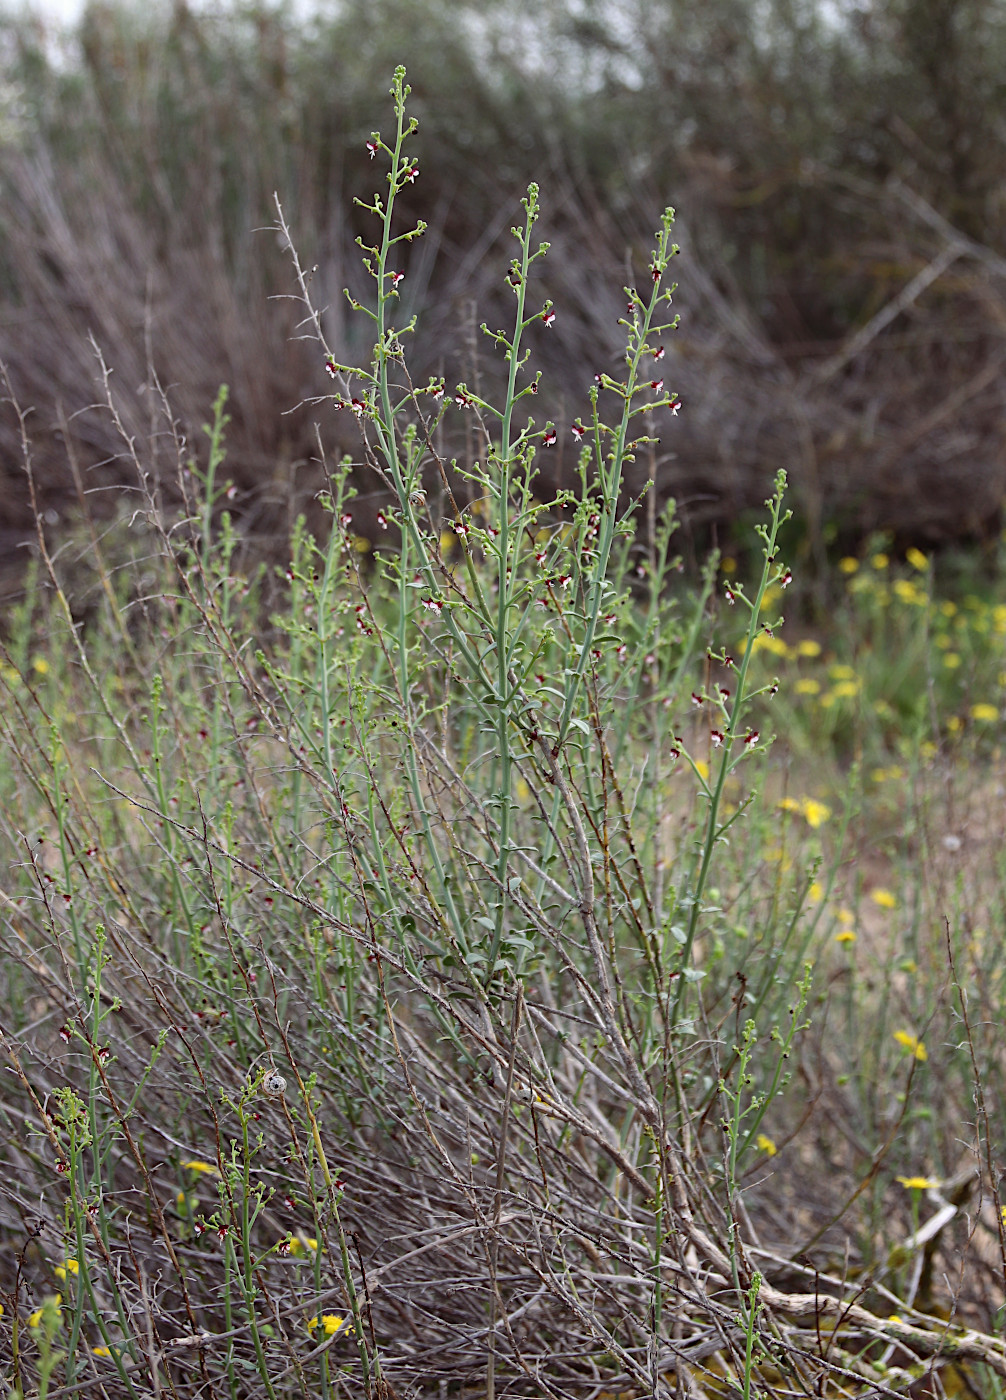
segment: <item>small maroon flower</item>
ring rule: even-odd
[[[326,361],[325,366],[325,370],[333,379],[337,378],[338,373],[334,365],[330,361]]]
[[[419,175],[419,169],[418,164],[414,166],[403,168],[403,179],[411,183],[415,182]]]
[[[728,701],[730,697],[730,690],[722,686],[718,686],[718,690],[721,698],[724,702]]]
[[[376,518],[377,523],[380,528],[384,530],[388,529],[388,521],[383,511],[378,510]]]
[[[564,590],[568,588],[572,581],[572,576],[568,574],[562,574],[557,581],[559,586]]]
[[[390,276],[393,287],[397,287],[405,277],[404,272],[398,271],[393,271],[389,274]]]
[[[543,440],[543,445],[547,448],[553,447],[556,443],[557,439],[557,433],[554,428],[550,428],[544,433]]]
[[[746,748],[753,748],[758,742],[760,733],[756,730],[748,730],[743,741]]]
[[[556,318],[556,313],[550,308],[543,311],[541,315],[541,319],[544,325],[548,328],[552,326]]]
[[[571,431],[576,441],[581,441],[587,430],[577,418],[571,426]]]
[[[372,140],[368,140],[366,143],[366,148],[369,154],[371,160],[373,160],[377,153],[378,149],[378,145]]]
[[[444,385],[442,380],[439,384],[432,385],[428,391],[436,402],[442,400],[444,396]]]
[[[352,516],[350,512],[345,512],[340,515],[340,524],[344,529],[349,527],[352,522]]]
[[[358,418],[363,416],[366,406],[363,401],[353,396],[349,405],[353,412]]]
[[[716,730],[712,730],[710,733],[710,737],[712,745],[717,748],[723,745],[725,740],[725,736],[723,732]]]
[[[542,550],[535,553],[534,557],[536,565],[540,568],[545,567],[547,560],[547,556]]]
[[[469,396],[463,391],[459,389],[455,395],[455,402],[459,408],[465,409],[471,407],[472,402]]]
[[[71,1030],[69,1025],[65,1024],[60,1028],[59,1033],[60,1038],[66,1043],[69,1044],[71,1039]]]
[[[603,378],[602,374],[598,372],[594,376],[595,383],[600,386],[601,386],[603,382]]]
[[[97,1057],[101,1064],[106,1064],[111,1055],[111,1048],[107,1045],[98,1050]]]
[[[455,533],[462,538],[466,538],[469,532],[469,528],[466,522],[459,520],[454,523],[454,527]]]
[[[56,1162],[56,1168],[57,1174],[64,1175],[69,1174],[69,1167],[68,1163],[61,1159]]]
[[[735,605],[736,595],[728,582],[725,586],[725,592],[726,602],[731,606]]]
[[[699,707],[704,703],[704,697],[695,692],[691,692],[691,701],[694,706]]]
[[[656,662],[656,655],[651,652],[646,655],[644,659],[644,664],[652,667]]]
[[[228,1233],[228,1229],[225,1224],[221,1224],[217,1229],[216,1233],[220,1240],[224,1240]]]
[[[681,406],[681,402],[678,400],[668,406],[672,415],[673,416],[677,416]]]
[[[442,611],[444,605],[442,600],[437,599],[430,597],[422,599],[422,604],[424,608],[439,615]]]
[[[785,589],[792,582],[793,578],[792,572],[788,569],[786,569],[779,581],[781,588]]]
[[[651,276],[654,283],[658,282],[661,276],[662,270],[656,262],[655,262],[650,265]]]
[[[623,643],[616,648],[616,655],[619,659],[623,659],[627,653],[627,645]]]
[[[653,352],[653,359],[659,362],[666,356],[665,346],[661,345]]]
[[[664,388],[664,380],[661,378],[650,382],[650,388],[658,393]]]
[[[778,693],[779,687],[778,683],[776,682],[769,687],[768,692],[770,696],[774,696]]]

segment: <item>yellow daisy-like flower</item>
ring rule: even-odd
[[[941,1183],[936,1179],[923,1176],[913,1176],[907,1177],[898,1175],[896,1179],[901,1185],[907,1189],[918,1190],[930,1189],[938,1187]]]
[[[891,910],[896,908],[898,904],[897,898],[890,890],[879,888],[872,891],[870,897],[874,903],[881,908]]]
[[[841,572],[847,575],[855,574],[859,568],[859,562],[856,558],[849,556],[845,556],[839,562],[838,567]]]
[[[813,658],[820,656],[822,648],[819,642],[813,639],[804,639],[798,643],[795,649],[797,656]]]
[[[756,1147],[770,1157],[776,1155],[778,1150],[776,1145],[770,1137],[763,1133],[758,1133],[756,1140]]]
[[[294,1236],[290,1238],[289,1252],[295,1256],[305,1254],[309,1251],[312,1253],[316,1253],[318,1249],[318,1242],[315,1238],[303,1236]]]
[[[198,1160],[189,1160],[181,1162],[181,1166],[198,1174],[215,1175],[219,1175],[218,1168],[213,1164]]]
[[[831,809],[825,804],[813,799],[808,799],[803,802],[802,813],[809,826],[816,829],[829,819],[831,815]]]
[[[796,694],[803,695],[817,695],[820,691],[820,683],[816,680],[812,678],[802,678],[796,681],[794,688]]]
[[[46,1298],[43,1306],[34,1310],[27,1319],[28,1328],[35,1329],[39,1327],[47,1310],[51,1308],[57,1321],[62,1318],[62,1311],[60,1305],[62,1301],[62,1294],[57,1294]]]
[[[64,1266],[56,1266],[54,1269],[54,1274],[61,1282],[65,1282],[68,1274],[79,1275],[79,1262],[75,1259],[71,1258],[66,1260]]]
[[[988,703],[982,702],[972,706],[970,712],[973,719],[979,722],[993,722],[999,719],[1000,715],[999,709],[995,706]]]
[[[834,935],[834,941],[844,944],[848,944],[856,941],[857,935],[855,931],[850,928],[846,928]]]
[[[333,1314],[325,1314],[320,1317],[315,1315],[307,1322],[307,1329],[313,1334],[321,1327],[324,1337],[332,1336],[345,1327],[345,1320],[342,1316]],[[354,1329],[346,1328],[347,1332]]]
[[[913,546],[906,551],[906,561],[914,568],[921,572],[928,570],[929,561],[926,555]]]
[[[859,693],[860,685],[858,679],[851,679],[837,682],[834,686],[832,692],[835,697],[840,699],[845,698],[853,698]]]
[[[893,1036],[897,1043],[910,1052],[919,1062],[925,1062],[928,1058],[927,1050],[923,1042],[907,1031],[899,1030]]]

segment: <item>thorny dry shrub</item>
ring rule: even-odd
[[[651,422],[678,402],[666,388],[671,212],[625,296],[623,359],[602,375],[580,420],[579,490],[541,499],[535,470],[558,436],[541,418],[525,348],[553,314],[538,280],[537,187],[529,189],[508,275],[511,329],[489,335],[507,370],[501,408],[472,386],[409,377],[396,274],[402,249],[420,230],[396,217],[396,199],[413,181],[403,71],[397,72],[395,138],[371,137],[388,181],[369,207],[380,230],[370,246],[372,358],[353,367],[332,354],[298,262],[297,296],[337,388],[328,401],[361,432],[363,456],[392,501],[384,521],[395,546],[364,566],[346,464],[329,474],[327,543],[296,530],[282,603],[264,623],[258,580],[237,570],[222,471],[227,416],[222,395],[199,463],[162,395],[156,427],[173,440],[180,513],[164,508],[110,377],[105,401],[144,502],[124,569],[96,532],[90,557],[101,601],[85,629],[76,622],[40,522],[43,585],[14,620],[2,670],[2,825],[10,866],[2,899],[5,1179],[0,1189],[3,1368],[12,1394],[337,1395],[937,1395],[962,1384],[994,1396],[1006,1374],[992,1287],[1000,1202],[989,1104],[1001,1057],[970,1011],[983,992],[950,945],[959,1044],[939,1047],[933,1017],[878,1041],[875,1075],[898,1105],[862,1161],[835,1142],[856,1115],[835,1112],[843,1088],[825,1032],[830,1017],[816,872],[773,851],[789,828],[759,798],[777,690],[771,648],[790,571],[779,550],[785,480],[779,475],[757,532],[761,571],[712,606],[715,558],[697,595],[674,588],[673,515],[623,507],[623,472],[644,457]],[[914,1087],[932,1069],[970,1133],[960,1175],[916,1177],[911,1158],[928,1142]],[[466,412],[479,452],[466,461],[467,503],[453,499],[437,433],[449,397]],[[987,1258],[979,1286],[922,1287],[934,1250],[975,1252],[979,1226]],[[889,1183],[892,1164],[906,1166],[903,1204],[866,1229],[858,1198]],[[442,471],[444,519],[423,482]],[[15,408],[31,480],[30,419]],[[812,830],[823,806],[791,801]]]

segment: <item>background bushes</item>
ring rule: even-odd
[[[402,284],[409,308],[425,312],[413,367],[453,379],[492,374],[473,329],[507,312],[491,268],[512,207],[530,177],[542,182],[545,231],[557,249],[545,280],[559,317],[539,349],[553,395],[546,409],[565,425],[584,407],[586,387],[620,345],[618,287],[664,202],[678,206],[683,326],[669,376],[686,407],[658,463],[660,494],[677,496],[687,528],[724,528],[763,497],[777,466],[788,468],[810,557],[881,528],[923,545],[995,532],[1001,504],[1003,271],[1004,7],[986,0],[882,0],[835,9],[814,3],[661,2],[605,5],[449,4],[441,0],[380,0],[305,19],[284,8],[244,6],[197,14],[184,4],[146,12],[91,4],[73,35],[58,43],[42,24],[7,20],[4,31],[0,349],[21,402],[32,405],[42,507],[66,517],[75,495],[59,436],[70,434],[88,489],[130,481],[113,426],[95,402],[95,341],[120,383],[168,385],[182,431],[195,440],[220,381],[230,385],[230,459],[242,536],[276,540],[321,484],[314,423],[327,415],[320,362],[300,338],[284,241],[274,233],[276,193],[308,265],[329,338],[350,359],[360,352],[340,289],[359,275],[353,242],[362,224],[352,199],[370,186],[366,140],[382,113],[389,73],[408,50],[422,176],[409,191],[408,212],[431,225]],[[4,542],[12,547],[28,533],[30,509],[10,417],[1,432]],[[149,437],[152,418],[139,395],[127,430]],[[459,419],[447,428],[462,459],[468,447]]]

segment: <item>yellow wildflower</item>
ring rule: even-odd
[[[804,818],[811,827],[816,829],[831,817],[831,809],[825,804],[813,799],[806,799],[803,804],[802,810]]]
[[[57,1294],[46,1298],[43,1306],[38,1308],[31,1313],[27,1320],[28,1327],[32,1329],[39,1327],[46,1311],[51,1307],[57,1321],[61,1319],[62,1313],[60,1305],[62,1301],[62,1294]]]
[[[816,680],[812,678],[801,678],[795,682],[795,693],[802,695],[817,695],[820,691],[820,683]]]
[[[926,1047],[917,1037],[908,1032],[901,1030],[894,1033],[893,1037],[902,1047],[911,1052],[915,1059],[924,1063],[928,1058]]]
[[[839,562],[838,568],[841,572],[847,575],[851,575],[857,572],[859,567],[859,561],[853,557],[845,556]]]
[[[960,717],[956,715],[951,715],[947,720],[947,728],[950,733],[958,733],[964,725]]]
[[[781,657],[787,657],[790,653],[789,647],[782,638],[760,631],[753,640],[751,650],[755,652],[764,650]]]
[[[832,680],[839,681],[856,679],[856,673],[853,667],[847,664],[842,663],[838,663],[828,667],[828,673]]]
[[[939,1180],[933,1178],[922,1176],[911,1176],[907,1177],[898,1175],[896,1179],[899,1183],[907,1189],[918,1190],[937,1188],[940,1184]]]
[[[870,562],[872,567],[878,571],[884,571],[888,566],[890,561],[888,555],[882,552],[878,552],[872,556]]]
[[[777,1154],[778,1149],[774,1141],[764,1133],[758,1133],[756,1140],[756,1145],[759,1150],[764,1152],[767,1156],[771,1157]]]
[[[736,572],[737,566],[737,562],[735,557],[727,556],[722,559],[721,565],[721,569],[724,574],[730,575]]]
[[[295,1256],[305,1254],[309,1249],[312,1253],[316,1253],[318,1249],[318,1242],[315,1238],[303,1236],[294,1236],[290,1238],[289,1252]]]
[[[926,555],[913,546],[906,551],[906,561],[914,568],[921,572],[927,571],[928,567],[929,561]]]
[[[811,901],[818,903],[823,899],[824,893],[824,888],[820,881],[814,881],[809,887],[808,892],[808,896]]]
[[[813,658],[818,657],[821,653],[822,648],[819,642],[813,639],[806,639],[799,642],[796,647],[796,654],[801,657],[806,657]]]
[[[79,1275],[79,1263],[74,1257],[66,1260],[64,1266],[56,1266],[54,1269],[54,1274],[61,1282],[65,1282],[67,1277],[67,1273],[74,1275]]]
[[[957,669],[961,663],[961,658],[958,653],[948,651],[943,656],[943,664],[946,669]]]
[[[802,809],[799,801],[791,797],[786,797],[778,801],[777,805],[780,809],[799,813]]]
[[[198,1160],[188,1160],[182,1162],[181,1166],[198,1174],[219,1175],[218,1168],[212,1164]]]
[[[834,940],[842,944],[849,944],[857,940],[857,934],[852,928],[845,928],[834,935]]]
[[[860,685],[858,679],[850,679],[837,682],[834,686],[832,693],[837,698],[853,698],[859,693]]]
[[[898,902],[897,898],[890,890],[879,888],[872,891],[870,897],[875,904],[884,909],[893,909],[897,907]]]
[[[980,702],[972,706],[970,712],[973,719],[980,722],[995,722],[999,717],[999,711],[997,707],[991,704],[984,702]]]
[[[37,657],[33,659],[32,666],[36,673],[43,676],[48,674],[50,668],[47,660],[42,657]]]
[[[695,760],[694,766],[699,776],[704,780],[708,780],[709,774],[709,764],[703,760]]]
[[[325,1314],[320,1317],[315,1315],[307,1322],[307,1329],[313,1334],[320,1327],[326,1337],[333,1336],[344,1328],[345,1320],[342,1316],[333,1314]],[[351,1332],[354,1328],[348,1327],[346,1332]]]

